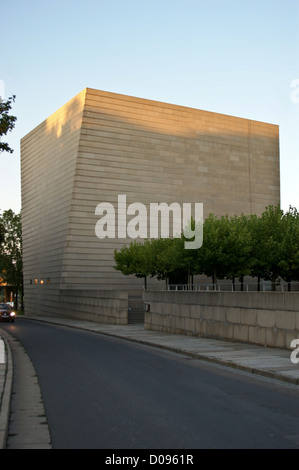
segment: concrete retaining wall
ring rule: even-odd
[[[145,313],[145,328],[158,331],[186,334],[239,341],[289,349],[291,340],[299,337],[299,293],[263,292],[187,292],[158,291],[160,292],[145,292],[144,297],[145,302],[149,304],[150,311]]]
[[[101,323],[124,325],[128,323],[128,292],[102,290],[97,291],[85,290],[61,290],[59,298],[59,313],[65,317],[83,319],[89,321],[95,321]]]

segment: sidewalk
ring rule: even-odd
[[[292,351],[282,349],[265,347],[257,345],[183,335],[172,334],[153,331],[149,330],[145,330],[143,324],[135,325],[111,325],[71,319],[51,317],[27,317],[33,320],[35,320],[82,329],[126,340],[156,347],[183,354],[195,358],[239,369],[250,373],[264,376],[292,384],[299,385],[299,364],[292,364],[290,357]]]
[[[10,409],[10,404],[12,388],[13,374],[13,370],[11,353],[7,341],[0,335],[0,449],[4,449],[5,447],[8,429]]]

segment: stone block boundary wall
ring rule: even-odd
[[[197,292],[152,291],[144,293],[144,300],[149,306],[149,310],[145,314],[145,329],[180,334],[200,336],[245,342],[267,346],[290,349],[290,344],[292,340],[299,337],[299,293],[293,292],[284,293],[276,292]]]
[[[128,324],[128,293],[123,291],[101,290],[96,291],[92,290],[60,290],[59,301],[59,310],[58,315],[75,319],[98,322],[100,323],[124,325]]]

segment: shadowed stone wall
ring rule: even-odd
[[[150,311],[145,313],[145,328],[158,331],[216,338],[239,341],[289,349],[292,340],[299,337],[299,293],[293,292],[288,293],[274,292],[187,292],[158,291],[160,292],[145,292],[144,297],[145,302],[149,304]]]

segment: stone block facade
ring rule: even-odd
[[[99,239],[94,232],[98,217],[94,212],[99,203],[108,202],[116,207],[119,195],[126,195],[127,203],[140,202],[147,207],[151,203],[203,203],[204,217],[213,211],[216,215],[261,213],[267,205],[280,204],[279,147],[279,127],[275,125],[164,103],[95,90],[87,88],[80,93],[29,133],[21,140],[21,167],[25,308],[28,313],[52,314],[60,309],[59,300],[62,291],[97,290],[142,290],[142,281],[132,277],[125,277],[114,269],[113,251],[132,241],[127,238]]]
[[[213,292],[187,291],[183,292],[167,291],[144,292],[144,300],[149,306],[149,311],[145,313],[145,328],[151,330],[231,340],[281,348],[290,349],[290,344],[293,339],[299,338],[299,293],[293,292]]]

